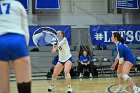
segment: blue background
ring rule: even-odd
[[[38,28],[43,27],[50,27],[58,31],[59,30],[65,31],[64,32],[66,37],[70,45],[71,45],[71,26],[29,26],[30,38],[29,46],[35,46],[35,45],[32,38],[33,34]]]
[[[29,0],[19,0],[23,5],[26,10],[30,9],[29,8]]]
[[[36,9],[60,9],[59,0],[36,0]]]
[[[140,25],[133,25],[119,26],[116,25],[112,26],[92,26],[91,24],[90,29],[90,31],[91,41],[93,45],[98,45],[102,43],[109,44],[113,44],[113,42],[109,41],[111,42],[104,42],[105,37],[104,39],[105,36],[104,35],[104,31],[107,31],[107,38],[110,39],[111,39],[112,35],[112,31],[119,31],[119,32],[123,31],[127,32],[128,31],[133,31],[134,35],[133,33],[134,38],[135,36],[136,31],[140,31]],[[96,40],[95,35],[97,33],[101,33],[103,35],[103,39],[101,40]],[[132,44],[140,44],[140,41],[136,41],[136,39],[135,39],[131,42],[126,41],[127,43]],[[137,38],[138,36],[140,40],[140,33],[138,33]],[[122,37],[124,37],[125,40],[126,38],[126,34]]]
[[[116,7],[119,8],[125,8],[134,9],[138,9],[139,7],[138,2],[140,1],[138,0],[127,0],[129,1],[125,0],[116,0]],[[123,3],[123,1],[126,1],[126,3]]]

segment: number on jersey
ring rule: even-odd
[[[9,14],[10,14],[10,3],[4,3],[0,4],[0,15]]]
[[[60,45],[59,50],[62,50],[62,47]]]

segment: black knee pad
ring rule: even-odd
[[[31,93],[31,82],[25,82],[27,83],[22,82],[24,83],[17,83],[18,93]]]

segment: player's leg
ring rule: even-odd
[[[52,77],[52,85],[55,85],[56,80],[61,71],[63,70],[64,66],[64,65],[59,62],[58,62],[54,69],[54,71]]]
[[[134,82],[131,77],[128,76],[129,73],[133,65],[131,62],[127,61],[124,63],[122,74],[124,75],[122,76],[125,81],[129,82],[134,91],[134,93],[139,93],[140,92],[140,88],[136,87],[136,86]]]
[[[31,93],[31,67],[30,58],[28,57],[22,57],[24,58],[20,58],[14,61],[13,64],[16,78],[18,91],[20,93]]]
[[[55,86],[56,80],[61,71],[63,70],[64,66],[62,63],[58,62],[55,67],[54,70],[52,77],[51,86],[49,86],[48,91],[51,92],[52,90],[53,88],[54,90]]]
[[[0,93],[10,93],[9,85],[9,81],[10,69],[9,62],[8,61],[10,60],[9,51],[9,44],[8,40],[9,42],[8,37],[7,35],[3,35],[1,36],[0,37]]]
[[[10,93],[9,84],[9,73],[10,75],[9,67],[9,63],[4,61],[0,61],[0,93]]]
[[[67,61],[65,64],[64,71],[66,80],[68,87],[68,93],[72,93],[72,92],[71,81],[72,83],[71,79],[70,72],[69,74],[72,64],[72,62],[71,61]]]
[[[117,71],[117,75],[119,80],[119,84],[123,84],[124,82],[123,78],[122,77],[123,64],[119,64],[118,67]]]
[[[124,85],[124,79],[123,81],[122,75],[123,65],[125,64],[120,64],[118,65],[117,74],[119,87],[115,92],[117,93],[120,92],[125,92],[127,90],[125,89],[123,83]]]
[[[13,60],[13,65],[15,73],[16,81],[17,79],[17,84],[18,92],[21,93],[31,93],[31,67],[29,55],[27,45],[25,38],[25,36],[17,34],[10,34],[9,39],[13,40],[12,41],[10,45],[10,54],[9,52],[11,60]]]
[[[79,74],[80,72],[79,78],[83,78],[83,66],[80,62],[79,65]]]
[[[93,72],[91,64],[88,64],[87,66],[87,70],[88,69],[90,73],[89,77],[92,78],[93,76],[92,77],[92,72]]]

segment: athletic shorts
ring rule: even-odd
[[[128,59],[130,60],[126,60],[124,61],[128,61],[134,65],[136,63],[135,59]]]
[[[63,65],[65,65],[66,62],[69,61],[73,63],[74,62],[73,57],[70,57],[67,61],[63,62],[58,61]]]
[[[28,50],[25,38],[25,36],[19,34],[9,33],[8,34],[2,35],[0,37],[0,61],[13,61],[20,58],[24,57],[29,56]]]

